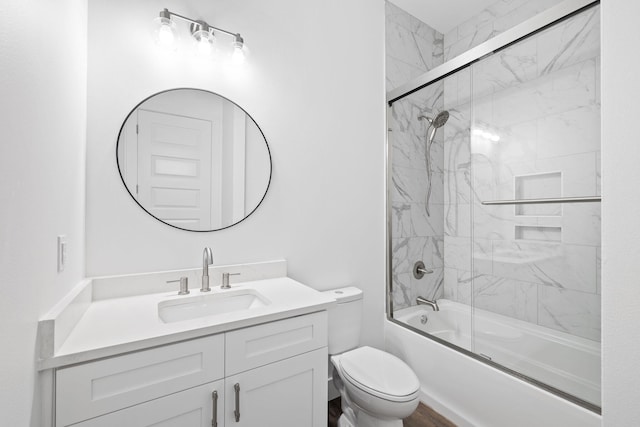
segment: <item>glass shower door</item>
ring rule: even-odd
[[[534,380],[595,405],[600,406],[600,179],[600,74],[599,7],[593,7],[473,64],[470,141],[472,185],[471,189],[472,269],[473,343],[475,352]]]

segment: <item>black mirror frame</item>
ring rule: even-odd
[[[267,139],[259,125],[247,111],[235,102],[226,97],[211,91],[203,89],[185,87],[168,89],[158,92],[146,97],[140,102],[128,113],[123,122],[118,133],[115,150],[116,154],[116,162],[118,171],[123,185],[127,192],[133,200],[143,211],[156,220],[166,225],[176,229],[198,233],[205,233],[223,230],[239,224],[251,216],[263,202],[267,194],[270,187],[273,174],[273,161],[270,148]],[[264,140],[269,158],[269,178],[263,196],[252,211],[239,221],[224,227],[208,230],[192,230],[176,226],[163,221],[151,213],[143,206],[142,206],[130,191],[122,173],[118,156],[118,150],[122,133],[128,120],[137,109],[149,99],[161,94],[180,90],[188,90],[204,92],[217,96],[232,103],[242,110],[252,121],[258,129]]]

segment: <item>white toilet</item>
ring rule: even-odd
[[[354,286],[326,291],[326,293],[338,301],[337,307],[329,310],[329,343],[328,348],[333,366],[333,376],[334,384],[341,394],[343,414],[338,421],[338,427],[402,427],[402,419],[407,417],[417,409],[420,385],[417,377],[410,367],[397,357],[383,351],[370,347],[357,347],[359,339],[362,320],[362,291]]]

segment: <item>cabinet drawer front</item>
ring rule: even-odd
[[[235,331],[226,334],[226,359],[225,372],[226,376],[231,375],[293,356],[299,354],[327,346],[327,311],[320,312],[269,323]]]
[[[58,370],[56,374],[56,421],[58,427],[64,426],[121,409],[219,379],[224,378],[224,338],[221,334],[208,337],[142,351]]]
[[[218,427],[224,427],[224,380],[207,384],[144,403],[82,422],[73,427],[130,427],[151,426],[174,427],[212,427],[213,406],[216,405]],[[213,400],[212,394],[215,390],[218,396],[217,401]]]

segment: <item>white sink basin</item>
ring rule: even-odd
[[[225,292],[178,298],[168,301],[163,301],[158,303],[158,315],[164,323],[168,323],[194,319],[197,318],[263,307],[269,304],[268,300],[254,290],[239,289]]]

